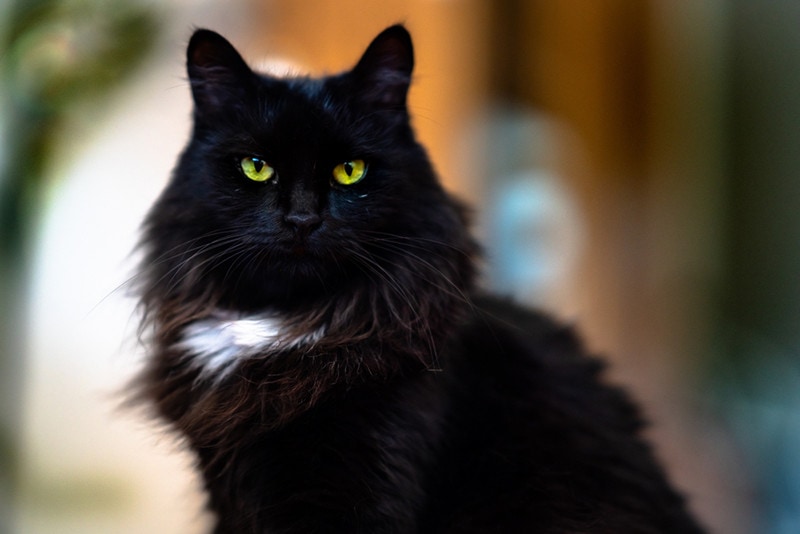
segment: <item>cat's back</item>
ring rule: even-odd
[[[475,299],[469,316],[450,348],[450,369],[444,369],[451,390],[450,431],[445,447],[440,474],[450,490],[440,494],[459,511],[448,519],[467,532],[627,532],[634,533],[663,532],[690,533],[699,531],[685,511],[682,498],[670,489],[648,446],[638,436],[642,426],[638,411],[622,390],[604,383],[602,361],[587,354],[574,330],[546,316],[501,299],[482,297]]]

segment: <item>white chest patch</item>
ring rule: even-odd
[[[280,317],[273,315],[262,315],[246,316],[237,318],[220,314],[194,322],[185,327],[181,339],[176,346],[190,356],[192,363],[199,367],[204,377],[218,379],[223,378],[233,371],[241,360],[251,357],[312,344],[320,340],[325,335],[325,329],[321,328],[300,336],[290,337],[284,331],[284,324]]]

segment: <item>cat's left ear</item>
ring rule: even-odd
[[[386,108],[399,109],[405,108],[408,89],[410,84],[414,61],[412,40],[407,30],[401,25],[396,25],[388,28],[379,34],[371,43],[352,72],[358,84],[358,89],[365,100],[377,106]]]
[[[200,114],[226,112],[229,106],[238,104],[247,97],[248,91],[252,90],[255,80],[255,75],[233,46],[222,36],[210,30],[200,29],[193,34],[187,49],[187,71],[189,76],[196,112]]]

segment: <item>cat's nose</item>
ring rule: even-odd
[[[321,225],[322,220],[319,214],[311,212],[291,212],[285,216],[285,223],[297,231],[306,234],[310,233]]]

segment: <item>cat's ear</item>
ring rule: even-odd
[[[404,108],[414,63],[412,40],[407,30],[402,25],[395,25],[386,29],[375,38],[366,50],[352,72],[358,84],[358,90],[363,99],[376,106],[394,109]]]
[[[222,111],[229,105],[245,98],[248,92],[254,85],[255,75],[233,46],[222,36],[210,30],[198,29],[191,38],[187,50],[187,68],[196,110],[201,113]]]

